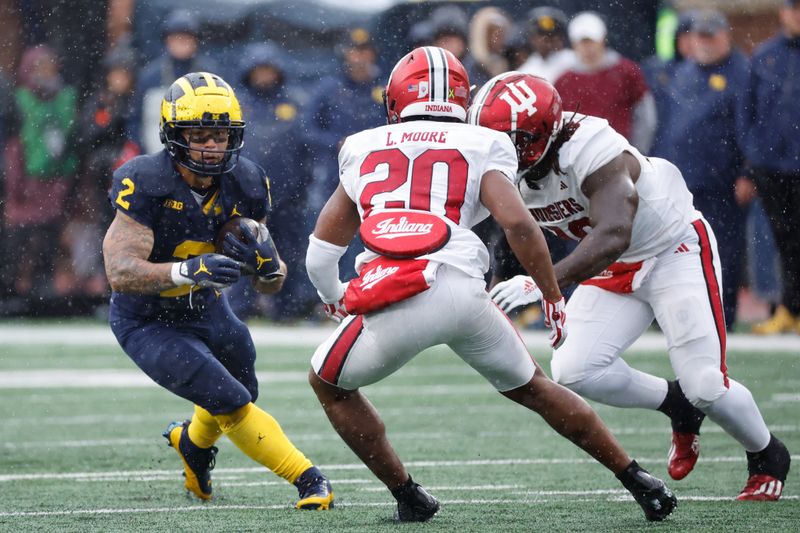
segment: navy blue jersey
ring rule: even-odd
[[[219,177],[219,187],[199,204],[185,181],[181,177],[168,153],[164,150],[155,154],[139,156],[131,160],[115,171],[109,198],[114,208],[153,230],[154,242],[148,261],[156,263],[175,262],[214,251],[214,239],[221,226],[233,217],[240,216],[260,220],[266,217],[268,206],[268,187],[264,170],[247,159],[240,157],[235,170]],[[155,295],[112,293],[112,305],[135,315],[150,316],[162,309],[188,308],[189,286],[180,286]],[[192,297],[196,302],[215,297],[212,289],[195,289]]]

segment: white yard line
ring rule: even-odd
[[[67,389],[74,388],[117,389],[158,388],[155,383],[141,371],[133,369],[39,369],[35,370],[0,370],[0,389]],[[476,384],[386,385],[380,385],[367,389],[372,396],[422,394],[437,396],[476,394],[496,395],[495,391],[487,383]],[[307,383],[307,373],[303,371],[269,371],[256,373],[261,384],[289,384],[294,385]],[[800,403],[800,393],[774,393],[768,401],[775,404],[792,403]],[[462,375],[459,367],[453,366],[455,377]],[[306,387],[302,389],[293,389],[293,393],[306,394]],[[441,375],[446,375],[443,369]]]
[[[132,369],[39,369],[35,370],[0,370],[0,389],[93,388],[142,388],[159,387],[151,379],[140,370]],[[294,384],[307,382],[308,377],[307,371],[271,371],[256,373],[260,383],[289,383]]]
[[[6,442],[0,443],[0,449],[13,450],[17,449],[44,448],[52,449],[59,448],[86,448],[116,446],[138,446],[149,447],[161,445],[165,442],[153,437],[149,438],[90,439],[82,440],[67,440],[63,441],[49,440],[38,441],[24,440],[17,442]],[[421,441],[426,440],[438,441],[442,439],[455,438],[464,438],[463,434],[456,432],[439,431],[441,432],[392,432],[390,437],[394,440],[412,439]],[[528,437],[535,435],[539,437],[559,437],[554,431],[543,435],[541,428],[533,427],[527,431],[491,431],[481,432],[477,435],[482,438],[497,438]],[[630,427],[610,428],[612,433],[616,435],[671,435],[671,429],[666,425],[662,427]],[[340,438],[334,433],[302,433],[292,433],[292,439],[299,442],[322,441],[338,442]],[[800,431],[800,426],[788,425],[771,427],[772,431],[779,433],[795,433]],[[718,434],[725,433],[723,429],[712,423],[707,423],[702,430],[703,434]],[[220,440],[216,446],[228,447],[232,444],[226,440]]]
[[[2,323],[0,327],[0,351],[4,345],[107,345],[116,346],[117,342],[108,327],[103,325],[51,326],[14,325],[13,323]],[[259,345],[314,346],[324,341],[334,329],[326,324],[315,327],[254,326],[250,328],[254,341]],[[727,344],[729,351],[775,351],[800,353],[800,335],[787,335],[763,337],[747,334],[729,334]],[[633,344],[631,351],[665,351],[666,345],[662,333],[648,332]],[[540,330],[522,330],[521,335],[528,345],[540,352],[547,352],[547,333]]]
[[[146,470],[93,472],[45,472],[21,474],[0,474],[0,482],[71,480],[104,480],[121,478],[134,479],[158,478],[170,475],[179,475],[177,469]],[[568,458],[532,459],[528,458],[433,461],[409,461],[405,463],[407,467],[415,468],[478,467],[484,466],[493,467],[497,466],[554,465],[589,465],[596,464],[595,459],[588,458]],[[214,473],[226,476],[237,474],[265,474],[264,467],[216,468]],[[324,471],[366,471],[366,466],[360,463],[348,464],[323,464],[318,466]],[[702,455],[700,461],[706,463],[745,463],[745,456],[708,456]],[[636,458],[639,463],[663,463],[664,457],[657,458]],[[800,460],[800,455],[791,455],[792,461]],[[332,482],[336,482],[336,476],[332,476]]]

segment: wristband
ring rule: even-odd
[[[182,265],[185,264],[182,262],[173,262],[171,269],[171,277],[172,281],[176,286],[189,285],[195,283],[191,279],[181,274],[180,270]]]

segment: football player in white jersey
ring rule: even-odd
[[[415,49],[398,62],[388,80],[385,97],[388,125],[352,135],[345,141],[339,156],[341,182],[321,212],[308,246],[306,266],[331,318],[342,319],[339,327],[314,353],[309,380],[335,430],[399,502],[395,516],[400,521],[427,521],[439,510],[439,502],[413,481],[387,439],[382,419],[359,389],[390,375],[427,347],[445,343],[506,397],[539,413],[551,426],[611,470],[636,499],[649,520],[663,520],[676,506],[676,499],[663,482],[649,475],[630,459],[590,407],[579,396],[551,381],[533,360],[507,317],[493,304],[485,289],[484,276],[490,263],[486,247],[469,229],[491,214],[505,231],[511,246],[540,289],[553,347],[565,340],[563,298],[558,288],[543,235],[520,199],[516,186],[517,160],[513,144],[505,134],[464,123],[470,86],[464,66],[449,52],[433,46]],[[357,230],[368,249],[357,258],[358,277],[346,284],[339,280],[338,262]]]
[[[671,417],[674,432],[667,470],[674,479],[682,479],[693,469],[699,453],[699,427],[705,413],[747,450],[749,478],[738,500],[779,500],[791,460],[785,445],[770,433],[750,392],[727,375],[725,356],[726,332],[720,294],[720,268],[714,233],[698,211],[678,169],[666,160],[644,157],[602,119],[563,111],[557,90],[542,78],[511,71],[493,78],[476,94],[467,121],[510,134],[520,159],[520,189],[523,199],[539,225],[563,237],[580,241],[572,253],[554,266],[560,288],[579,283],[566,308],[570,321],[570,336],[553,354],[553,379],[588,398],[614,406],[656,409]],[[632,369],[620,356],[656,319],[666,337],[670,361],[678,379],[673,382]],[[522,274],[492,287],[491,296],[504,311],[539,300],[540,296],[533,279]]]

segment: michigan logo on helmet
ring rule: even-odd
[[[468,75],[460,61],[450,52],[439,47],[427,46],[415,49],[399,60],[390,75],[384,97],[387,119],[390,124],[397,123],[408,117],[423,116],[447,118],[465,121],[470,89]]]
[[[236,166],[240,152],[244,143],[244,132],[245,124],[239,103],[230,85],[217,75],[205,72],[194,72],[177,79],[167,90],[161,105],[160,132],[161,141],[175,162],[193,172],[200,175],[217,175],[229,172]],[[200,149],[196,147],[190,148],[190,133],[194,130],[212,130],[210,137],[214,139],[214,148]],[[193,158],[189,150],[197,154]]]
[[[469,123],[508,133],[515,144],[521,170],[532,167],[541,161],[560,131],[562,120],[562,104],[561,97],[553,86],[544,79],[524,73],[512,71],[498,75],[490,80],[478,91],[470,108],[467,119]]]

